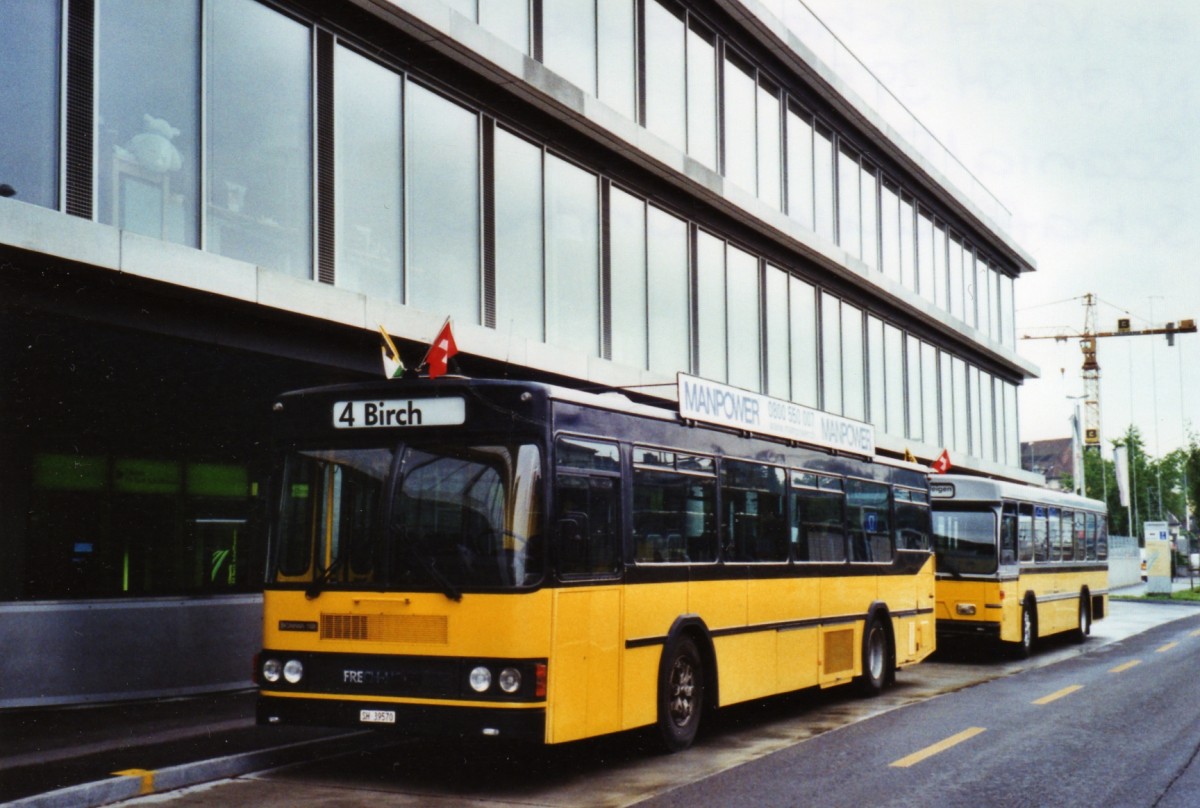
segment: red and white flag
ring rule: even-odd
[[[448,318],[430,346],[423,363],[428,366],[428,379],[435,379],[447,373],[448,367],[448,362],[458,351],[451,329],[451,322]]]
[[[940,474],[946,473],[952,466],[948,450],[944,449],[937,459],[932,463],[931,468],[933,472]]]

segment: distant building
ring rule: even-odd
[[[285,389],[379,376],[381,323],[413,365],[448,315],[453,317],[460,370],[474,376],[512,376],[670,399],[680,370],[873,423],[880,454],[928,463],[948,448],[955,470],[1022,480],[1016,390],[1038,371],[1016,353],[1013,286],[1035,263],[1010,235],[1011,215],[795,0],[261,0],[26,0],[0,3],[0,448],[0,677],[0,707],[21,707],[246,687],[259,631],[266,538],[261,528],[271,484],[268,420],[274,396]]]
[[[1064,490],[1063,477],[1073,475],[1072,438],[1066,438],[1021,442],[1021,460],[1022,468],[1030,472],[1045,475],[1047,487]]]

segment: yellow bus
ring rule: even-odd
[[[1049,489],[961,475],[937,475],[930,482],[937,567],[937,632],[943,640],[955,637],[971,637],[998,641],[1018,656],[1028,657],[1038,638],[1069,631],[1082,643],[1090,632],[1092,621],[1104,618],[1108,605],[1108,552],[1106,507],[1103,502]]]
[[[280,458],[264,606],[264,639],[256,666],[259,723],[382,727],[406,733],[517,738],[552,744],[650,726],[670,751],[689,747],[705,714],[717,707],[801,689],[857,682],[864,694],[879,693],[899,668],[919,662],[935,649],[934,580],[927,476],[913,464],[877,460],[870,426],[782,401],[680,375],[678,409],[636,403],[620,393],[593,394],[535,383],[448,377],[359,384],[292,392],[277,400]]]

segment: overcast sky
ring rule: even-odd
[[[1012,235],[1039,267],[1016,284],[1017,334],[1080,333],[1084,324],[1083,294],[1098,296],[1097,330],[1115,331],[1117,317],[1130,316],[1136,329],[1200,316],[1200,2],[1193,0],[820,0],[802,0],[824,23],[1012,213]],[[1161,455],[1182,444],[1184,431],[1200,432],[1200,334],[1178,336],[1172,349],[1161,335],[1099,339],[1101,419],[1105,445],[1135,422],[1152,454]],[[1022,440],[1067,437],[1072,395],[1082,394],[1080,341],[1018,340],[1018,351],[1041,368],[1042,378],[1026,384],[1020,394]]]

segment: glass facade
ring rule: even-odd
[[[366,48],[352,34],[256,0],[96,0],[91,215],[98,223],[211,252],[474,325],[664,375],[689,372],[869,421],[887,433],[1007,465],[1017,464],[1016,370],[988,361],[964,361],[973,338],[987,347],[1015,346],[1013,283],[1016,268],[995,257],[982,238],[839,122],[778,66],[759,62],[701,8],[662,0],[543,0],[458,0],[455,11],[796,223],[868,270],[855,291],[808,260],[692,204],[644,173],[611,170],[586,149],[546,136],[518,107],[477,100],[451,77],[426,75],[406,54]],[[0,97],[22,125],[0,131],[0,177],[23,202],[63,208],[64,23],[59,1],[0,5],[0,45]],[[944,345],[910,310],[879,302],[868,284],[890,282],[924,299],[968,331]],[[316,231],[332,227],[328,253],[319,253]]]

